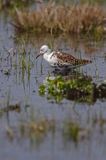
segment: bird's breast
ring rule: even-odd
[[[58,62],[57,57],[55,56],[50,56],[48,59],[48,60],[50,64],[50,65],[55,66],[57,66]]]
[[[56,66],[58,62],[57,59],[57,57],[55,55],[51,54],[44,54],[43,57],[47,62],[50,62],[48,63],[52,66]]]

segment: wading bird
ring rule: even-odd
[[[74,68],[84,65],[88,64],[92,62],[91,60],[84,59],[80,59],[76,58],[73,56],[69,54],[64,53],[59,51],[51,51],[51,50],[47,45],[43,45],[42,47],[41,45],[40,52],[37,56],[36,59],[40,56],[42,55],[44,59],[48,62],[49,62],[50,65],[54,67],[58,67],[60,68],[67,67]]]

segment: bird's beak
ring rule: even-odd
[[[41,51],[36,57],[36,59],[40,56],[44,55],[43,54]]]

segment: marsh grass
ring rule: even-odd
[[[78,3],[82,4],[86,3],[93,4],[98,4],[102,5],[105,4],[105,0],[78,0],[80,1],[74,0],[69,1],[71,0],[67,0],[66,3],[68,2],[69,3]],[[56,3],[59,3],[64,4],[65,2],[65,0],[55,0]]]
[[[28,6],[33,2],[35,1],[33,0],[0,0],[0,10],[4,9],[5,8],[14,9],[15,7],[20,8],[22,8]]]
[[[34,64],[33,63],[31,58],[31,54],[30,49],[26,49],[24,45],[21,45],[23,46],[17,48],[13,57],[12,58],[12,65],[15,70],[16,70],[16,74],[18,74],[18,78],[19,76],[24,83],[25,78],[26,76],[28,83],[30,80],[31,69],[32,69]]]
[[[105,17],[105,11],[100,6],[96,5],[83,4],[75,5],[63,5],[59,4],[57,5],[54,3],[48,3],[47,5],[43,6],[40,10],[36,11],[29,12],[25,12],[17,10],[16,11],[16,15],[14,19],[15,23],[14,24],[15,28],[20,32],[20,31],[33,32],[41,33],[48,32],[52,34],[63,33],[67,33],[67,34],[71,33],[80,34],[87,34],[92,33],[100,35],[103,34],[103,21]]]
[[[25,87],[25,84],[29,85],[30,83],[31,73],[32,69],[34,66],[33,55],[31,54],[32,52],[31,53],[31,48],[27,48],[24,43],[23,41],[21,45],[22,46],[16,46],[15,48],[5,49],[7,53],[6,60],[6,66],[7,67],[3,68],[3,74],[6,76],[10,76],[14,73],[15,74],[16,82],[17,83],[18,83],[22,82]]]

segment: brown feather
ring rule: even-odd
[[[76,65],[83,65],[91,63],[91,61],[90,60],[82,59],[78,59],[71,55],[65,53],[57,52],[53,52],[55,53],[51,56],[54,56],[56,53],[56,56],[60,63],[65,63],[74,65],[78,66]]]

